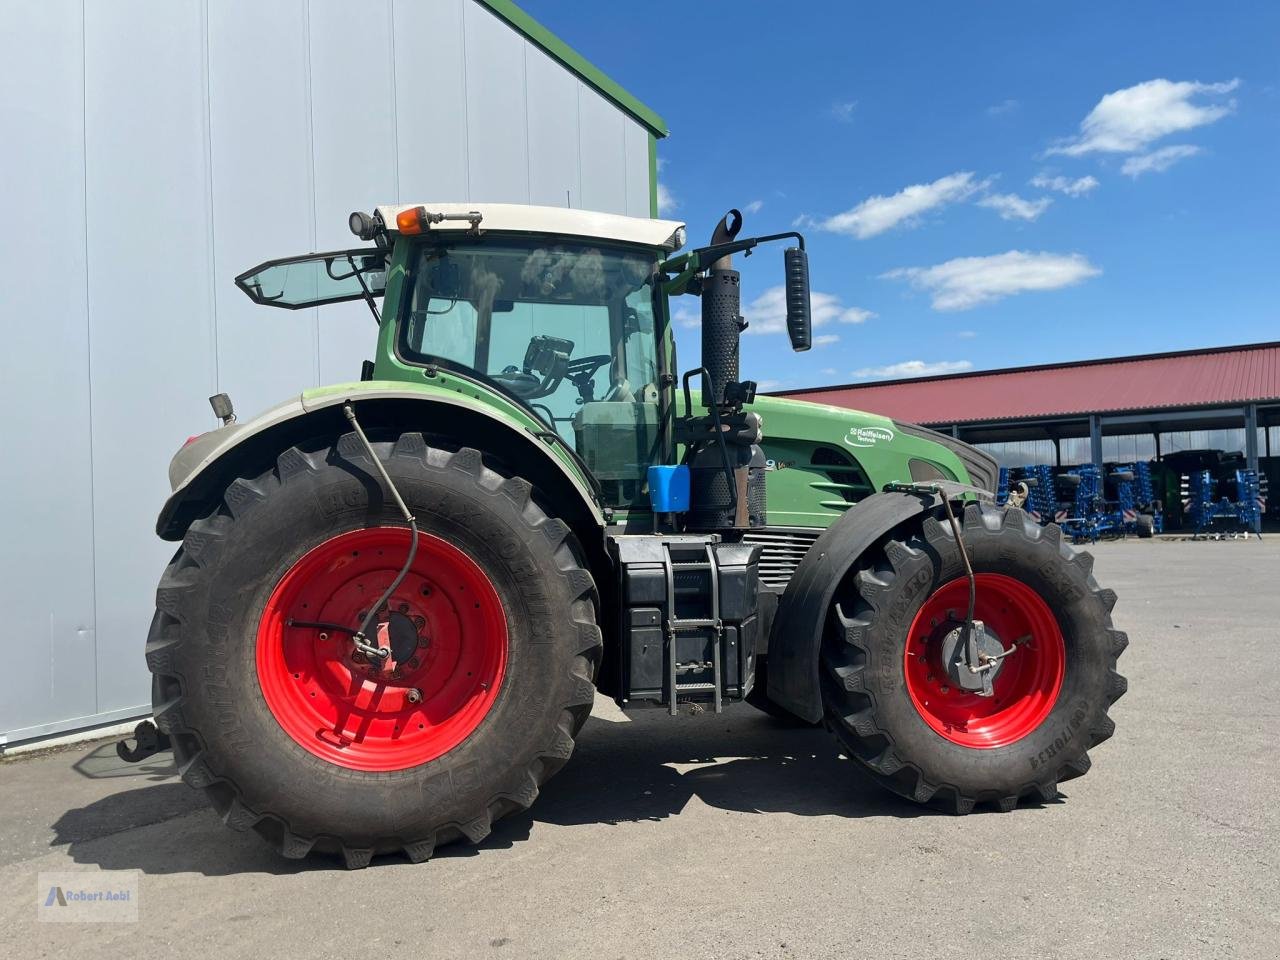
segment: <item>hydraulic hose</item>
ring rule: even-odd
[[[386,659],[390,654],[390,650],[368,642],[367,633],[378,613],[402,583],[412,567],[418,548],[418,528],[414,517],[375,451],[358,421],[352,404],[348,401],[342,409],[409,528],[411,540],[407,557],[402,567],[376,603],[371,606],[353,637],[356,647],[366,654],[381,659]]]

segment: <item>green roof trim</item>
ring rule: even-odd
[[[668,137],[669,131],[664,120],[655,112],[624,89],[535,19],[510,0],[476,0],[614,103],[643,124],[658,138]]]

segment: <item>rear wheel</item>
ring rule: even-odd
[[[529,483],[494,472],[476,451],[430,449],[418,433],[374,446],[420,524],[415,563],[378,618],[394,652],[387,664],[373,663],[354,647],[351,631],[391,582],[406,558],[409,538],[353,434],[326,450],[284,452],[271,472],[232,483],[217,510],[192,525],[160,584],[147,657],[155,677],[154,710],[159,726],[173,737],[174,753],[185,781],[204,790],[230,827],[256,830],[290,858],[316,851],[340,853],[349,866],[363,866],[376,853],[402,851],[413,860],[426,859],[437,845],[463,837],[475,842],[487,835],[494,819],[532,804],[540,785],[565,762],[591,706],[601,645],[595,588],[568,527],[535,504]]]
[[[932,515],[902,531],[869,554],[841,585],[829,615],[823,647],[823,693],[827,722],[853,758],[891,790],[920,802],[935,801],[963,814],[984,800],[1010,810],[1023,798],[1046,800],[1057,796],[1057,784],[1089,770],[1088,750],[1110,736],[1115,728],[1106,711],[1127,687],[1114,666],[1128,639],[1110,624],[1114,593],[1099,589],[1091,574],[1092,558],[1065,545],[1057,526],[1039,527],[1021,510],[974,504],[964,510],[962,535],[977,577],[975,616],[1003,649],[1013,649],[994,672],[990,698],[961,690],[947,671],[947,650],[968,609],[968,584],[960,554],[948,524]]]

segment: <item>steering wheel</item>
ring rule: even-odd
[[[610,355],[592,355],[571,360],[566,367],[566,378],[577,388],[581,403],[588,403],[595,399],[593,379],[596,373],[605,365],[611,363],[614,358]]]

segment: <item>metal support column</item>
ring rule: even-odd
[[[1259,467],[1258,460],[1258,435],[1257,404],[1250,404],[1245,407],[1244,415],[1245,429],[1245,446],[1246,464],[1248,469],[1257,472]]]
[[[1097,415],[1089,415],[1091,461],[1101,473],[1103,467],[1101,417]]]
[[[1051,439],[1055,448],[1055,465],[1057,468],[1061,468],[1062,462],[1060,438],[1055,436]]]
[[[1154,440],[1155,458],[1157,461],[1161,460],[1162,456],[1160,434],[1158,431],[1153,434]]]

